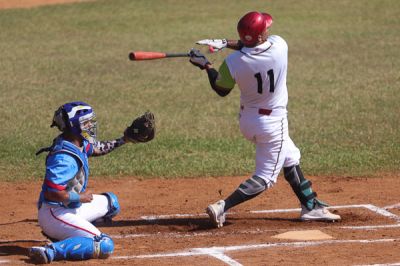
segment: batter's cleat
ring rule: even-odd
[[[45,247],[33,247],[29,249],[29,251],[28,256],[30,257],[32,261],[38,264],[47,264],[51,262],[48,257]]]
[[[300,216],[300,220],[305,221],[337,221],[341,220],[341,216],[332,213],[324,206],[323,206],[316,204],[313,210],[308,210],[306,207],[302,205],[301,213]]]
[[[206,210],[206,211],[209,216],[211,223],[218,228],[224,227],[223,226],[224,221],[225,223],[225,211],[224,213],[225,201],[223,200],[219,200],[219,201],[215,203],[208,206]]]

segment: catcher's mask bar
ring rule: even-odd
[[[89,141],[89,142],[93,144],[96,143],[97,133],[97,120],[94,112],[87,117],[84,117],[80,118],[80,123],[81,133],[82,137]]]

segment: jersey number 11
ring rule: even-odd
[[[274,76],[273,69],[271,69],[267,71],[267,74],[269,78],[270,84],[269,88],[270,86],[269,92],[273,93],[275,88],[274,85]],[[254,75],[254,76],[257,80],[258,89],[257,90],[259,94],[262,94],[263,90],[263,84],[261,74],[260,72],[259,72]]]

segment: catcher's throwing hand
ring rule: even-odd
[[[196,44],[202,45],[206,45],[210,46],[214,48],[214,51],[218,51],[223,49],[227,47],[228,43],[226,39],[204,39],[196,42]]]
[[[148,111],[142,115],[136,118],[129,127],[128,126],[124,132],[124,139],[127,141],[135,143],[142,143],[150,141],[154,138],[155,134],[155,121],[154,114]]]
[[[208,60],[199,50],[192,48],[189,53],[190,57],[190,62],[194,65],[198,67],[202,70],[205,69],[207,64],[211,64]]]
[[[91,202],[93,199],[93,194],[88,190],[79,194],[80,198],[80,202],[85,203]]]

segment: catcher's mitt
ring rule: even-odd
[[[154,114],[148,111],[142,115],[136,118],[129,127],[128,126],[124,132],[124,137],[129,141],[135,143],[139,143],[151,141],[154,138],[155,134],[155,121]]]

